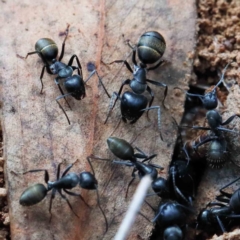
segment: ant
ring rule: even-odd
[[[96,69],[91,72],[88,78],[84,82],[83,77],[81,64],[76,54],[72,55],[67,65],[61,62],[64,55],[65,44],[68,34],[69,30],[69,26],[68,24],[65,34],[65,38],[62,44],[62,48],[60,56],[57,61],[58,49],[56,43],[52,39],[46,38],[42,38],[37,41],[35,45],[35,52],[30,52],[26,55],[26,59],[30,55],[34,54],[38,54],[42,60],[44,64],[40,77],[42,87],[40,92],[42,95],[43,85],[42,79],[44,74],[45,68],[49,74],[57,75],[55,82],[59,89],[62,95],[58,96],[56,99],[56,101],[66,117],[70,126],[70,121],[65,111],[61,105],[58,101],[62,98],[64,98],[69,108],[71,109],[70,105],[66,99],[66,96],[71,96],[78,100],[82,100],[86,96],[85,91],[85,86],[88,80],[96,73],[100,83],[103,87],[105,92],[110,99],[110,96],[105,87]],[[63,79],[64,80],[63,84],[67,92],[68,93],[64,94],[59,81]],[[74,60],[76,58],[77,67],[72,65]],[[74,70],[78,71],[78,75],[73,75]]]
[[[163,236],[163,239],[169,239],[180,240],[184,239],[184,233],[187,227],[187,217],[188,213],[192,213],[193,212],[191,208],[185,206],[178,203],[178,202],[170,200],[167,200],[160,203],[157,210],[154,219],[150,222],[156,222],[157,226],[157,236]],[[154,210],[150,205],[149,206]]]
[[[232,220],[240,218],[240,200],[239,196],[240,192],[240,188],[235,191],[235,192],[231,194],[224,191],[223,190],[236,182],[240,179],[240,177],[239,177],[234,180],[225,186],[220,189],[220,195],[215,198],[220,202],[210,202],[205,209],[202,210],[199,214],[197,220],[197,228],[202,229],[206,231],[211,231],[213,230],[213,226],[218,226],[222,233],[226,232],[226,230],[225,226],[231,224]],[[208,208],[208,207],[214,207],[209,209]],[[215,227],[215,231],[217,231]]]
[[[222,118],[218,111],[214,110],[210,110],[206,113],[206,117],[208,122],[209,127],[205,127],[195,126],[191,127],[192,129],[205,130],[209,130],[211,134],[204,135],[200,137],[195,141],[191,142],[186,142],[185,144],[188,149],[192,149],[196,152],[198,148],[208,142],[212,142],[211,143],[209,147],[207,155],[208,155],[208,159],[207,159],[210,166],[213,167],[219,168],[223,166],[226,161],[228,160],[226,156],[227,152],[227,143],[224,136],[222,132],[230,132],[235,133],[235,131],[221,127],[228,124],[233,121],[234,117],[240,117],[240,115],[239,114],[235,114],[230,117],[225,121],[223,122]],[[234,161],[232,161],[234,164],[238,166]]]
[[[138,171],[138,174],[141,179],[145,175],[149,174],[150,176],[153,180],[157,178],[158,173],[156,169],[157,168],[158,168],[163,171],[162,167],[151,163],[145,164],[143,163],[150,160],[157,156],[158,155],[154,154],[150,156],[148,156],[142,151],[139,148],[135,147],[137,149],[138,153],[134,153],[134,149],[131,144],[124,140],[125,139],[121,139],[114,137],[109,137],[107,140],[108,147],[109,149],[115,156],[124,161],[113,160],[101,158],[91,155],[89,158],[107,161],[111,161],[112,163],[125,165],[128,166],[134,167],[133,171],[132,172],[132,179],[129,183],[127,188],[125,197],[127,197],[129,188],[130,186],[133,182],[136,176],[135,177],[135,172]],[[141,162],[136,159],[138,158],[143,159]]]
[[[79,217],[74,211],[68,199],[62,192],[62,190],[68,195],[80,197],[80,198],[89,208],[89,206],[85,201],[81,195],[81,194],[70,191],[68,190],[75,187],[79,184],[81,188],[91,190],[96,190],[98,206],[104,217],[106,225],[106,233],[108,229],[108,224],[107,219],[100,205],[100,202],[98,190],[98,182],[95,177],[95,173],[93,168],[91,162],[87,159],[91,167],[92,173],[88,172],[81,172],[79,176],[75,172],[68,173],[69,171],[78,160],[71,164],[65,169],[60,178],[60,168],[62,163],[58,164],[57,172],[56,181],[49,181],[49,172],[45,169],[40,169],[30,170],[22,173],[25,174],[35,172],[39,172],[43,171],[44,175],[45,183],[47,184],[47,188],[42,184],[39,183],[29,187],[22,194],[20,198],[19,203],[24,206],[31,206],[36,204],[42,201],[46,196],[49,191],[52,191],[51,194],[49,209],[50,217],[51,222],[51,215],[52,201],[55,196],[57,190],[60,195],[67,203],[69,207],[75,216]]]
[[[164,53],[166,47],[166,43],[163,37],[160,33],[154,31],[150,31],[143,34],[140,38],[138,43],[136,47],[132,47],[128,42],[128,44],[133,50],[132,57],[132,61],[134,65],[134,71],[126,60],[117,60],[110,63],[108,65],[115,63],[124,63],[128,70],[133,74],[133,80],[128,79],[123,82],[117,94],[115,91],[112,95],[106,120],[104,123],[105,125],[118,99],[121,101],[121,106],[122,120],[125,122],[130,121],[130,125],[134,123],[142,116],[143,112],[154,109],[158,109],[158,125],[160,129],[160,106],[151,106],[154,99],[154,94],[152,90],[147,83],[150,83],[157,86],[165,87],[163,103],[165,108],[164,102],[167,95],[168,89],[167,85],[163,83],[148,79],[146,75],[148,71],[155,69],[161,65],[164,61],[160,59]],[[126,90],[122,96],[121,95],[124,85],[129,85],[132,91],[132,92]],[[151,96],[150,102],[143,94],[146,90]],[[136,50],[138,53],[138,57],[140,61],[140,64],[137,64],[136,57]],[[156,62],[156,65],[152,67],[147,67],[147,64],[152,64]]]
[[[225,67],[222,73],[222,75],[219,81],[218,82],[211,91],[203,95],[189,93],[178,87],[175,87],[175,89],[179,89],[183,91],[187,96],[194,97],[198,97],[202,102],[204,108],[208,110],[212,110],[216,108],[217,108],[218,104],[217,92],[217,88],[222,82],[225,86],[226,85],[224,81],[224,76],[228,67],[229,66],[231,62],[225,66]]]

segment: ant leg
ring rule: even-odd
[[[100,199],[98,190],[98,186],[96,185],[95,184],[95,188],[97,196],[97,200],[98,206],[104,217],[106,225],[106,229],[105,234],[108,230],[108,222],[103,210],[101,207],[100,203]],[[87,157],[87,160],[90,166],[94,176],[95,178],[95,172],[91,163],[90,158],[91,157]]]
[[[159,82],[147,79],[146,81],[152,84],[157,86],[164,87],[165,88],[164,93],[164,97],[162,102],[164,107],[165,108],[166,108],[165,103],[165,99],[167,95],[168,91],[168,86],[166,84]]]
[[[136,169],[134,169],[132,175],[133,173],[131,181],[128,183],[127,189],[125,194],[125,198],[127,198],[128,194],[129,188],[135,179],[135,175],[134,172],[138,170]]]
[[[186,169],[187,167],[188,166],[191,159],[190,158],[188,152],[186,148],[186,143],[185,141],[183,148],[182,149],[185,155],[186,160],[187,158],[187,162]]]
[[[62,95],[63,97],[64,95],[64,98],[67,104],[70,109],[71,110],[72,110],[70,105],[65,97],[67,94],[65,95],[59,83],[59,78],[57,78],[53,81],[55,81],[55,83],[58,87]]]
[[[148,163],[149,166],[160,169],[160,170],[164,170],[165,169],[161,166],[156,164]]]
[[[64,98],[67,96],[71,95],[73,93],[67,93],[67,94],[59,96],[56,98],[56,101],[61,109],[62,109],[63,112],[66,117],[69,124],[70,126],[70,121],[65,111],[61,105],[58,101],[59,99]]]
[[[232,61],[228,63],[223,70],[222,75],[219,81],[215,86],[213,90],[217,88],[222,82],[223,84],[226,88],[228,90],[229,92],[229,90],[224,80],[224,78],[226,71],[228,67],[232,62]]]
[[[64,189],[62,190],[68,194],[68,195],[80,197],[80,198],[89,209],[91,207],[89,206],[81,195],[82,194],[78,194],[67,190],[68,189]]]
[[[47,170],[45,169],[34,169],[36,170],[31,170],[23,172],[22,174],[30,173],[35,172],[45,171],[44,172],[44,178],[46,185],[48,183],[49,179],[49,174]]]
[[[132,80],[128,79],[124,81],[121,86],[118,92],[119,97],[120,96],[123,88],[125,84],[126,85],[129,85],[131,81]]]
[[[143,154],[141,155],[145,156],[143,158],[147,157],[146,153],[141,150],[141,149],[136,146],[135,145],[135,149],[141,153]],[[136,139],[135,138],[135,140],[136,140]]]
[[[236,182],[240,179],[240,177],[239,177],[237,178],[223,187],[219,190],[221,194],[229,198],[231,198],[232,194],[227,193],[222,190],[230,186]]]
[[[159,60],[159,63],[152,67],[148,68],[147,67],[147,71],[149,71],[153,70],[157,68],[164,63],[168,61],[164,60],[161,60],[160,62]]]
[[[93,70],[90,74],[88,78],[86,79],[84,83],[86,84],[89,79],[96,73],[97,76],[99,80],[99,83],[102,85],[105,92],[110,99],[110,96],[102,81],[102,80],[99,75],[97,71],[98,70]]]
[[[45,64],[42,69],[40,77],[41,85],[41,89],[40,94],[44,93],[43,92],[43,81],[42,80],[46,66]]]
[[[196,151],[198,147],[199,147],[204,144],[211,141],[218,140],[218,137],[216,136],[212,136],[214,137],[210,137],[205,139],[197,144],[193,146],[194,151]]]
[[[188,204],[190,203],[182,193],[180,189],[176,186],[175,171],[174,171],[170,174],[172,174],[172,178],[173,186],[175,194],[179,196]]]
[[[90,160],[91,157],[87,157],[87,160],[89,164],[91,169],[94,176],[95,178],[95,172],[92,164]],[[101,158],[96,158],[99,159]],[[103,160],[102,158],[101,160]]]
[[[65,31],[65,36],[64,40],[62,44],[62,48],[60,56],[58,61],[61,61],[64,55],[65,46],[65,42],[68,36],[69,30],[69,26],[70,26],[68,23],[67,28]]]
[[[133,73],[133,71],[131,67],[127,61],[125,60],[116,60],[114,61],[106,64],[109,65],[110,65],[114,63],[124,63],[128,70],[132,73]]]
[[[180,126],[186,128],[191,128],[197,130],[210,130],[212,129],[208,127],[194,126]]]
[[[127,162],[123,161],[119,160],[121,161],[115,160],[110,161],[115,164],[125,165],[126,166],[131,167],[135,166],[135,164],[131,162]]]
[[[61,196],[64,200],[66,200],[67,203],[69,207],[74,214],[75,216],[79,218],[79,216],[74,212],[72,207],[69,201],[66,196],[62,194],[61,189],[58,190],[58,191]]]
[[[221,203],[215,202],[209,202],[207,205],[207,207],[218,206],[222,207],[226,207],[226,205]]]
[[[178,87],[174,87],[174,89],[178,89],[182,91],[187,95],[191,97],[199,97],[202,101],[202,97],[203,99],[204,95],[197,94],[193,94],[186,91]]]
[[[128,84],[129,85],[131,80],[129,79],[128,79],[124,81],[121,86],[118,93],[114,92],[112,95],[112,97],[111,97],[108,111],[106,121],[105,119],[104,124],[106,124],[109,117],[110,117],[110,113],[111,113],[115,105],[117,100],[120,99],[121,101],[121,97],[120,96],[124,85]],[[122,118],[124,122],[126,122],[123,117]],[[114,99],[114,97],[115,96],[118,98]]]
[[[53,187],[52,192],[50,199],[49,208],[50,217],[49,222],[51,222],[52,216],[51,210],[52,206],[52,201],[55,197],[56,189],[54,188]]]
[[[77,56],[77,55],[74,54],[74,56],[73,54],[68,63],[68,66],[72,66],[73,61],[75,58],[78,66],[78,75],[83,76],[82,73],[82,67],[80,62]]]
[[[31,52],[27,53],[27,54],[25,58],[26,60],[29,55],[37,54],[41,53],[38,51],[33,51],[35,52]]]
[[[136,48],[133,48],[133,50],[132,61],[134,65],[138,66],[136,60]],[[128,42],[129,46],[132,46],[129,44]]]
[[[147,89],[146,89],[149,93],[151,96],[151,101],[150,99],[148,107],[152,107],[151,106],[154,100],[154,94],[151,88],[147,85]],[[148,116],[149,111],[148,109],[147,114],[148,120],[149,118],[149,114]]]
[[[112,95],[112,97],[111,97],[108,111],[106,121],[105,119],[104,124],[106,124],[115,105],[117,100],[120,99],[121,101],[120,95],[118,95],[115,91]],[[116,97],[118,98],[114,99],[116,95]]]
[[[93,155],[91,155],[87,157],[87,159],[91,167],[91,163],[90,159],[97,159],[98,160],[107,161],[112,163],[112,160],[110,159],[101,158]]]
[[[240,218],[240,215],[235,214],[231,214],[229,215],[225,216],[228,218]]]
[[[226,232],[225,228],[223,224],[218,215],[216,215],[216,218],[220,228],[221,228],[221,230],[223,233]]]
[[[240,114],[235,114],[230,117],[220,125],[226,125],[233,121],[233,120],[235,117],[239,117],[240,119]]]
[[[98,189],[96,188],[97,199],[97,203],[99,208],[103,215],[105,220],[106,227],[105,234],[108,230],[108,222],[105,214],[100,204],[100,199]]]
[[[163,140],[161,132],[161,110],[159,106],[151,106],[153,107],[149,107],[141,110],[141,111],[145,111],[150,110],[157,109],[158,122],[158,126],[160,134],[161,139]]]
[[[74,163],[70,164],[64,171],[61,177],[61,178],[65,176],[67,173],[73,166],[78,160],[78,158]],[[61,162],[59,165],[60,167]]]

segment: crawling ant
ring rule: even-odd
[[[26,55],[26,59],[30,55],[34,54],[38,54],[42,60],[44,65],[41,72],[40,79],[42,86],[40,93],[42,94],[43,88],[43,84],[42,79],[44,74],[45,68],[49,74],[58,75],[55,79],[55,83],[56,83],[62,95],[58,96],[56,99],[56,101],[66,117],[70,126],[70,121],[65,111],[59,102],[60,98],[64,98],[70,109],[72,109],[66,99],[66,96],[71,96],[78,100],[82,100],[86,96],[85,91],[85,86],[88,80],[96,73],[100,83],[103,87],[105,92],[110,99],[110,96],[105,87],[97,71],[93,70],[85,81],[83,79],[82,69],[81,64],[76,54],[72,55],[72,56],[67,64],[61,62],[64,55],[65,44],[68,34],[69,24],[65,32],[65,38],[62,44],[62,48],[60,56],[57,61],[58,49],[56,43],[52,39],[46,38],[42,38],[37,41],[35,45],[35,52],[30,52]],[[67,92],[65,95],[60,85],[60,80],[63,80],[63,84]],[[74,59],[76,60],[78,66],[72,66]],[[78,70],[78,74],[73,75],[74,70]]]
[[[214,167],[218,168],[222,167],[227,160],[228,160],[226,156],[227,152],[227,143],[223,134],[223,132],[230,132],[235,133],[235,131],[221,127],[228,124],[233,121],[234,117],[240,117],[240,115],[239,114],[235,114],[230,117],[225,121],[223,122],[222,118],[218,111],[214,110],[209,110],[206,115],[209,127],[206,127],[194,126],[190,128],[194,129],[205,130],[209,130],[211,134],[208,134],[201,136],[196,140],[192,142],[186,142],[186,148],[189,149],[193,149],[196,153],[198,148],[208,142],[211,142],[207,154],[208,158],[207,160],[210,166],[214,168]],[[237,165],[233,160],[232,162],[236,165]]]
[[[197,228],[212,232],[213,228],[214,229],[214,233],[217,232],[217,228],[223,233],[227,231],[225,226],[229,227],[234,219],[239,219],[240,217],[240,188],[235,191],[235,192],[231,194],[224,191],[224,189],[230,186],[236,182],[240,179],[240,177],[239,177],[234,180],[225,186],[220,189],[220,195],[216,197],[217,202],[210,202],[205,209],[202,210],[199,214],[197,220]]]
[[[100,205],[99,193],[98,192],[98,182],[95,177],[95,173],[92,166],[91,162],[87,159],[91,167],[92,173],[88,172],[81,172],[79,175],[73,172],[68,173],[75,163],[71,164],[65,169],[60,178],[60,168],[62,163],[58,163],[57,173],[57,177],[56,181],[49,181],[49,172],[45,169],[40,169],[30,170],[23,173],[23,174],[35,172],[44,172],[44,179],[47,186],[46,188],[43,184],[38,183],[27,188],[22,194],[20,198],[19,203],[24,206],[31,206],[36,204],[42,201],[46,196],[49,191],[52,191],[51,194],[49,209],[50,216],[52,215],[51,213],[52,201],[55,196],[57,190],[60,195],[67,203],[69,207],[75,216],[79,217],[74,211],[68,199],[62,192],[63,191],[68,195],[80,197],[80,198],[89,208],[89,206],[85,201],[81,195],[81,194],[70,191],[68,190],[75,187],[79,184],[81,188],[91,190],[96,190],[98,206],[104,217],[106,225],[106,233],[108,229],[108,224],[107,219]],[[50,219],[51,222],[51,216]]]
[[[175,89],[179,89],[183,91],[187,96],[194,97],[198,97],[202,102],[204,108],[208,110],[212,110],[216,108],[217,108],[218,104],[217,91],[217,87],[222,83],[224,83],[224,76],[228,67],[231,62],[225,66],[225,67],[222,73],[222,75],[219,81],[218,82],[211,91],[203,95],[189,93],[178,87],[175,87]]]
[[[130,124],[137,122],[144,112],[149,110],[156,109],[158,110],[158,126],[160,130],[160,106],[151,106],[154,99],[154,94],[152,90],[148,85],[148,83],[158,86],[165,87],[163,103],[164,107],[164,101],[166,97],[168,89],[167,85],[163,83],[148,79],[146,75],[148,71],[155,69],[165,61],[160,60],[165,51],[166,45],[165,41],[163,37],[160,33],[154,31],[150,31],[143,34],[140,38],[138,43],[136,47],[132,47],[129,43],[129,45],[133,50],[132,57],[132,61],[134,65],[134,71],[126,60],[117,60],[108,64],[119,63],[124,63],[128,70],[133,74],[133,80],[128,79],[123,82],[118,92],[119,93],[114,92],[111,99],[108,112],[107,117],[104,123],[105,125],[115,105],[117,100],[121,100],[121,108],[122,120],[125,122],[130,121]],[[125,91],[121,97],[121,95],[124,85],[129,85],[132,91]],[[143,94],[146,90],[151,96],[150,102]],[[140,64],[137,63],[136,58],[136,51],[137,51]],[[156,65],[151,67],[147,67],[147,64],[153,64],[156,63]]]
[[[157,156],[154,154],[150,156],[148,156],[142,151],[139,148],[135,147],[139,153],[135,153],[133,148],[132,145],[123,139],[121,139],[114,137],[109,137],[107,140],[108,147],[109,149],[115,156],[124,161],[113,160],[101,158],[92,155],[88,157],[90,158],[88,159],[97,159],[107,161],[111,161],[112,163],[125,165],[127,166],[134,167],[133,171],[132,172],[132,179],[129,183],[127,188],[125,197],[127,197],[129,188],[130,186],[133,182],[136,176],[135,177],[135,172],[138,171],[138,174],[141,179],[145,175],[149,174],[150,176],[153,180],[157,178],[158,173],[156,169],[157,168],[158,168],[162,170],[164,169],[162,167],[151,163],[145,164],[143,163],[150,160]],[[141,162],[137,160],[138,158],[143,159]]]

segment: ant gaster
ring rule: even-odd
[[[110,103],[109,110],[105,123],[106,123],[118,99],[121,101],[121,108],[122,118],[125,123],[128,119],[131,124],[135,123],[142,115],[144,111],[147,111],[153,109],[158,109],[158,125],[160,129],[160,106],[155,106],[151,107],[152,103],[154,99],[154,94],[150,87],[149,87],[147,83],[150,83],[157,86],[165,87],[164,97],[163,102],[163,106],[167,94],[168,88],[166,84],[148,79],[147,79],[146,75],[148,71],[155,69],[165,61],[160,60],[165,50],[166,46],[165,40],[162,35],[154,31],[143,33],[143,35],[140,38],[138,43],[136,47],[132,47],[129,43],[129,45],[133,50],[132,57],[132,61],[134,65],[134,71],[126,60],[117,60],[108,64],[119,63],[124,63],[128,70],[133,74],[133,80],[128,79],[123,82],[118,92],[119,93],[114,92],[111,99]],[[121,96],[124,85],[129,85],[132,91],[132,92],[127,91]],[[143,94],[146,90],[151,96],[150,102]],[[139,65],[137,64],[136,57],[136,51],[138,52],[138,56],[140,61],[141,61]],[[156,66],[148,67],[147,68],[147,64],[152,64],[157,62]],[[148,102],[149,106],[147,108]]]
[[[67,203],[69,207],[74,214],[77,218],[78,216],[74,211],[68,199],[62,192],[62,190],[68,195],[80,197],[80,198],[89,208],[89,206],[85,201],[81,195],[81,194],[70,191],[68,190],[75,187],[79,184],[81,188],[91,190],[96,190],[97,196],[97,200],[98,206],[104,217],[106,225],[106,233],[108,229],[108,224],[107,219],[104,213],[100,204],[98,189],[98,183],[95,177],[95,173],[92,166],[90,161],[87,159],[91,167],[93,173],[87,172],[81,172],[78,176],[78,174],[72,172],[68,173],[71,168],[73,167],[74,163],[69,165],[63,172],[60,178],[60,170],[61,162],[58,166],[57,171],[57,177],[56,181],[49,181],[49,172],[45,169],[40,169],[30,170],[23,173],[23,174],[35,172],[39,172],[43,171],[44,175],[45,183],[47,184],[47,188],[42,184],[36,184],[26,189],[22,194],[19,201],[21,205],[26,206],[31,206],[40,202],[46,197],[48,191],[52,191],[50,200],[49,211],[51,215],[52,200],[55,196],[57,190],[60,195]],[[51,222],[51,216],[50,217]]]
[[[65,33],[65,38],[62,44],[62,50],[59,58],[57,61],[58,48],[55,42],[49,38],[45,38],[39,39],[35,45],[35,51],[27,54],[26,59],[30,55],[34,54],[38,54],[42,60],[44,64],[40,77],[41,82],[42,86],[40,94],[43,89],[43,84],[42,80],[44,73],[46,67],[48,74],[58,75],[55,79],[55,83],[56,83],[62,95],[58,96],[56,99],[56,101],[66,117],[70,126],[70,121],[65,111],[59,102],[60,98],[64,98],[70,109],[72,109],[66,99],[66,96],[71,96],[78,100],[82,100],[85,96],[85,85],[90,78],[96,73],[100,83],[103,87],[105,92],[110,99],[110,96],[96,70],[93,70],[85,81],[83,79],[82,68],[80,62],[78,58],[75,54],[71,57],[67,65],[61,62],[64,55],[65,44],[68,34],[69,24]],[[62,89],[59,80],[64,80],[63,84],[67,92],[65,95]],[[72,65],[74,60],[76,58],[77,67]],[[73,75],[74,70],[78,71],[78,75]]]

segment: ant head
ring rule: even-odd
[[[151,179],[154,180],[157,178],[158,173],[155,167],[148,165],[145,164],[137,161],[136,160],[135,165],[136,167],[139,172],[139,174],[140,178],[146,175],[150,175]]]
[[[166,228],[164,231],[164,240],[173,239],[179,240],[183,239],[183,233],[181,229],[182,228],[180,228],[177,226],[173,226]]]
[[[198,226],[206,225],[209,224],[210,210],[206,209],[202,209],[197,218]]]
[[[168,181],[165,179],[161,177],[158,177],[157,179],[152,182],[152,188],[156,194],[157,193],[161,198],[168,198],[169,196],[169,190]]]
[[[206,117],[208,121],[209,126],[213,129],[215,129],[221,125],[222,123],[222,118],[220,114],[215,110],[211,110],[207,112]]]
[[[83,172],[81,173],[80,174],[80,178],[79,183],[80,187],[84,189],[93,190],[97,189],[97,185],[98,183],[95,177],[92,173],[88,172]]]
[[[208,93],[206,93],[202,99],[203,104],[206,109],[208,110],[212,110],[216,108],[218,104],[218,100],[217,98],[216,91],[214,88],[214,90]]]

